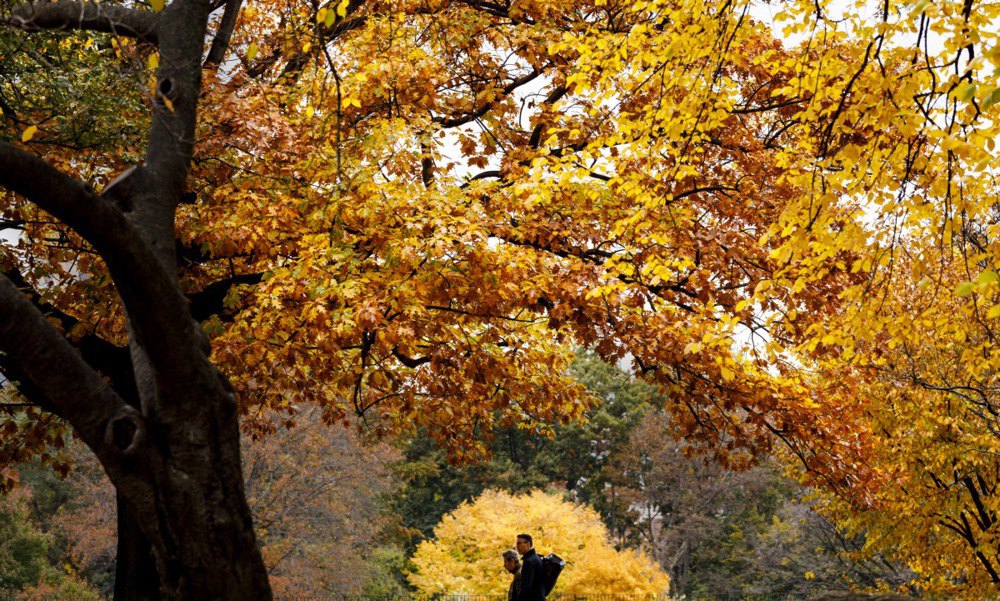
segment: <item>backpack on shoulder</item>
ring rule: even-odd
[[[541,557],[542,565],[542,569],[544,588],[546,596],[551,593],[560,574],[567,562],[554,554],[549,554]]]

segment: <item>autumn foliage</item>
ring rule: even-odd
[[[523,532],[532,533],[538,554],[554,553],[568,562],[555,589],[560,594],[663,593],[669,592],[669,577],[645,554],[631,550],[616,551],[600,518],[592,508],[562,500],[558,494],[539,491],[516,495],[495,491],[486,491],[480,497],[464,504],[446,516],[434,530],[434,539],[421,543],[412,559],[415,569],[408,579],[421,593],[470,594],[495,594],[507,590],[512,576],[503,569],[502,551],[512,547],[514,535]]]
[[[309,403],[330,423],[361,413],[383,434],[423,428],[459,454],[480,452],[482,438],[503,425],[539,430],[580,417],[592,399],[566,372],[576,344],[591,347],[607,361],[626,363],[665,394],[678,432],[732,466],[748,466],[759,456],[781,453],[826,500],[827,511],[918,569],[930,591],[994,593],[999,582],[996,323],[1000,315],[997,188],[994,165],[1000,115],[998,7],[974,2],[852,3],[794,0],[759,7],[747,2],[572,0],[339,0],[320,4],[276,0],[247,5],[231,0],[211,25],[226,34],[227,62],[206,57],[190,173],[185,162],[165,221],[167,273],[184,308],[210,339],[212,362],[232,385],[247,429],[259,435],[275,430],[269,409],[291,418]],[[83,56],[106,84],[53,77],[16,44],[4,47],[16,76],[4,79],[4,153],[37,156],[86,183],[85,196],[114,202],[129,190],[109,184],[130,165],[163,158],[142,155],[146,117],[173,119],[157,80],[172,60],[135,28],[125,41],[88,31],[66,37],[26,36],[64,68]],[[15,184],[5,184],[0,226],[16,233],[0,250],[4,281],[25,291],[47,333],[70,341],[121,397],[128,387],[101,358],[132,343],[119,297],[132,283],[71,219],[56,219]],[[0,446],[5,462],[54,443],[64,426],[50,420],[28,383],[28,408],[11,408],[0,432],[25,444]],[[129,8],[140,25],[160,12]],[[81,20],[64,26],[106,31]],[[24,30],[42,26],[21,14]]]

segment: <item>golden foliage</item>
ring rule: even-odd
[[[420,543],[413,558],[415,570],[408,579],[421,593],[497,594],[507,590],[512,576],[503,568],[502,551],[513,547],[515,536],[520,533],[532,533],[539,555],[554,553],[567,562],[554,591],[565,594],[640,593],[667,593],[669,588],[669,577],[644,553],[631,550],[616,551],[597,512],[588,506],[564,501],[558,495],[540,491],[519,495],[487,490],[479,498],[465,503],[444,518],[434,531],[434,539]]]
[[[268,423],[253,419],[261,405],[292,414],[304,403],[318,403],[329,422],[359,411],[385,432],[423,426],[460,453],[499,424],[538,427],[579,416],[590,398],[565,372],[575,344],[588,345],[610,362],[625,359],[666,394],[681,432],[736,465],[779,446],[828,500],[829,510],[922,573],[925,587],[996,594],[1000,410],[995,333],[1000,308],[996,144],[1000,131],[1000,6],[991,3],[786,0],[760,7],[746,0],[529,0],[510,4],[472,0],[380,0],[311,4],[272,0],[246,7],[232,41],[240,64],[206,78],[193,185],[198,197],[178,208],[182,282],[193,298],[219,284],[235,284],[203,317],[217,363],[232,379],[251,427],[266,431]],[[25,279],[80,322],[68,335],[123,340],[124,322],[102,265],[50,219],[8,194],[1,217],[23,227],[23,240],[0,256],[5,265],[32,265]],[[120,160],[87,162],[50,149],[46,157],[100,187]],[[37,149],[60,132],[47,121],[23,143]],[[114,51],[144,67],[149,57],[128,45]]]

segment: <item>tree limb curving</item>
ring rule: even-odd
[[[203,336],[191,317],[187,304],[164,265],[125,214],[111,202],[99,196],[85,184],[59,171],[42,159],[12,145],[0,142],[0,186],[19,194],[68,225],[94,247],[105,261],[132,320],[141,344],[164,369],[189,365],[189,358],[184,355],[189,349],[201,347]]]
[[[48,322],[45,317],[6,276],[0,276],[0,305],[5,308],[0,314],[0,346],[9,361],[31,385],[49,401],[59,414],[72,424],[87,444],[100,454],[108,422],[126,406],[110,387],[82,358],[79,354]]]
[[[159,43],[156,27],[158,20],[156,14],[103,3],[87,2],[80,2],[73,0],[59,0],[55,2],[41,0],[15,6],[8,20],[9,23],[23,30],[86,30],[107,33],[134,38],[153,44]]]

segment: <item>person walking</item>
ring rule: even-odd
[[[521,571],[521,564],[516,550],[510,549],[503,552],[502,556],[504,561],[504,566],[507,571],[511,573],[513,577],[508,592],[507,601],[517,601],[520,593]]]
[[[545,588],[542,561],[534,549],[532,536],[528,534],[517,534],[515,547],[521,555],[520,582],[520,590],[515,601],[545,601]]]

